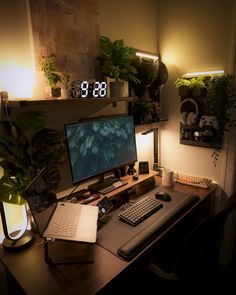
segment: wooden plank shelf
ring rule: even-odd
[[[48,105],[52,104],[59,105],[68,105],[84,103],[99,103],[97,104],[108,103],[106,104],[112,103],[114,107],[115,105],[116,107],[117,102],[125,102],[132,101],[134,97],[123,97],[119,98],[81,98],[61,99],[42,99],[28,100],[22,99],[8,100],[7,102],[7,106],[10,107],[28,107],[38,105]]]

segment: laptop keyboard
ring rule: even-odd
[[[72,238],[75,237],[79,219],[78,208],[77,206],[66,206],[66,203],[65,206],[58,203],[57,209],[54,213],[53,219],[51,220],[50,225],[48,229],[48,234],[56,237],[56,236]]]

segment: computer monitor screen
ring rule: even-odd
[[[96,118],[77,123],[67,124],[65,126],[65,130],[69,155],[73,183],[81,182],[114,170],[123,166],[137,162],[137,154],[133,116],[120,116],[118,117],[107,117],[100,119]]]

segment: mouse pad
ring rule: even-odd
[[[116,209],[106,216],[105,224],[100,224],[98,228],[98,235],[97,244],[98,244],[110,252],[118,256],[117,254],[117,250],[131,239],[133,238],[155,221],[160,220],[166,216],[166,214],[170,214],[178,205],[182,200],[188,197],[188,195],[174,190],[175,189],[165,188],[161,186],[141,196],[143,198],[149,196],[153,196],[154,198],[156,192],[161,191],[165,191],[171,196],[172,200],[168,202],[160,201],[164,206],[146,219],[136,226],[133,226],[121,220],[118,216],[121,209]],[[136,199],[139,200],[139,198]]]

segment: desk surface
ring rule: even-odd
[[[0,246],[0,257],[7,268],[13,275],[28,295],[46,294],[79,294],[88,295],[95,294],[131,264],[135,263],[135,260],[147,250],[145,249],[131,261],[125,261],[98,245],[95,248],[95,259],[93,263],[83,264],[82,263],[58,265],[54,267],[50,266],[44,262],[44,254],[42,240],[36,236],[33,244],[26,249],[16,252],[7,252]],[[199,196],[200,199],[196,206],[204,200],[215,193],[217,185],[213,184],[207,189],[197,188],[176,183],[173,189],[174,191],[186,193],[193,193]],[[156,184],[160,185],[161,181],[160,177],[155,176]],[[180,220],[193,209],[189,209],[183,216],[179,217]],[[161,236],[158,236],[152,243],[157,243]]]

